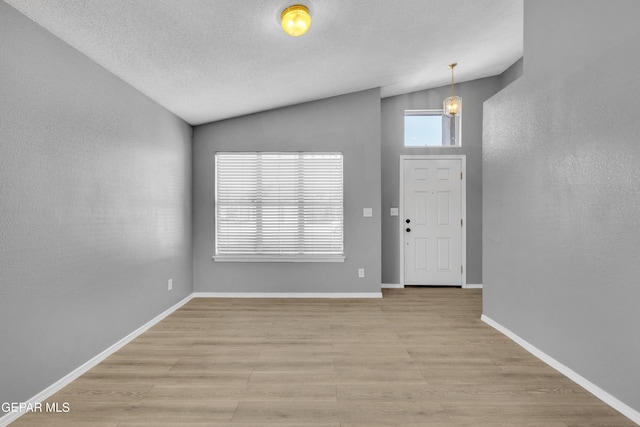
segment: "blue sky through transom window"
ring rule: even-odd
[[[443,125],[442,118],[442,114],[437,114],[408,115],[404,116],[405,133],[405,138],[404,145],[408,147],[443,146],[442,129]]]

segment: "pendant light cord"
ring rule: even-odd
[[[457,64],[458,63],[453,63],[449,65],[450,70],[451,68],[452,74],[452,99],[454,96],[454,69]]]

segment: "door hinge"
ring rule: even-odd
[[[461,181],[463,178],[463,174],[461,171],[460,176]]]
[[[461,274],[463,274],[463,267],[461,264]]]
[[[463,219],[461,219],[461,228],[463,225]]]

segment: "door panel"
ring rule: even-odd
[[[438,272],[451,272],[451,239],[445,238],[437,238],[438,245],[437,246],[438,254],[437,258],[438,262]]]
[[[404,284],[409,285],[447,285],[458,286],[462,285],[462,199],[461,160],[441,159],[405,159],[403,165],[404,234],[403,238],[404,250]]]
[[[450,192],[439,191],[441,192],[437,192],[437,200],[438,222],[438,226],[449,226],[451,223],[450,212],[451,214],[451,196]]]
[[[449,173],[449,169],[442,168],[438,168],[437,171],[438,176],[438,180],[443,181],[448,181],[449,179],[450,174]]]
[[[414,194],[415,198],[414,218],[412,221],[414,225],[428,225],[428,202],[429,196],[427,192],[416,191]],[[410,223],[406,226],[410,227],[412,225]]]
[[[416,238],[415,241],[416,250],[415,251],[415,256],[416,270],[428,270],[428,265],[427,263],[429,258],[427,253],[428,249],[428,239],[424,238]]]

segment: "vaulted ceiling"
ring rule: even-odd
[[[194,125],[380,86],[383,97],[449,84],[451,77],[447,64],[457,61],[456,83],[499,74],[523,55],[523,0],[218,0],[5,0],[12,6],[46,29],[189,123]],[[279,26],[281,10],[294,3],[307,4],[313,17],[309,33],[297,38],[286,35]]]

